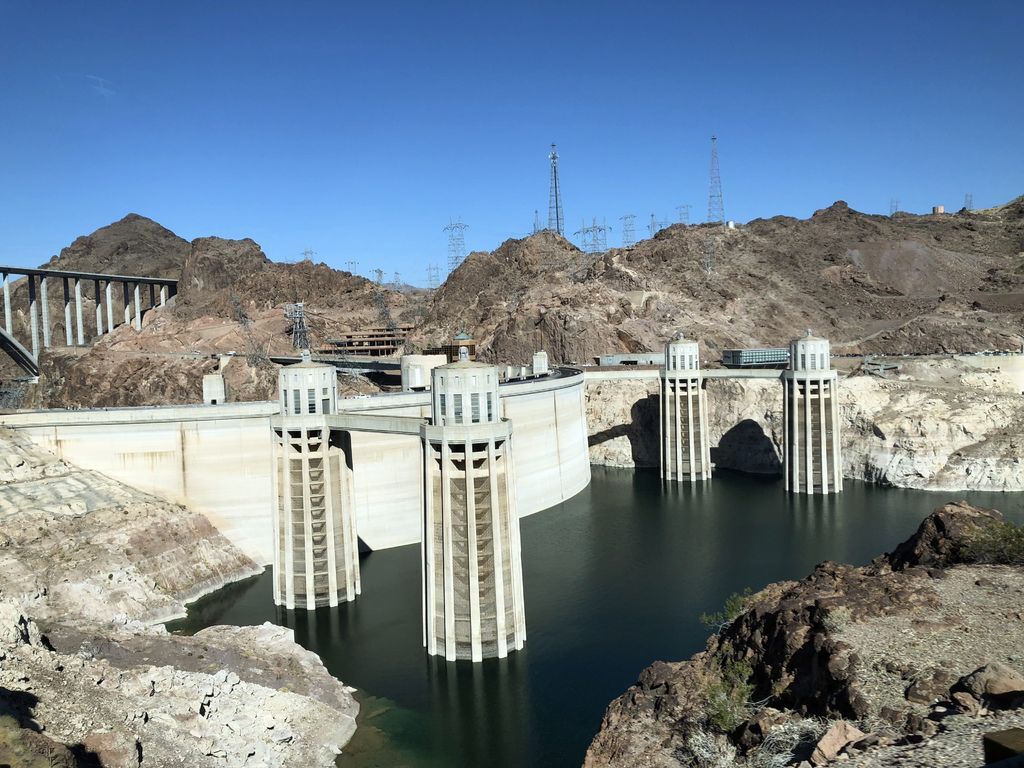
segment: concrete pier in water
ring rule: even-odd
[[[660,422],[661,472],[663,479],[692,482],[711,479],[710,445],[707,430],[707,402],[700,365],[698,343],[680,335],[666,344],[664,365],[660,373]]]
[[[358,544],[355,526],[355,506],[351,460],[351,443],[348,433],[331,429],[327,419],[337,412],[337,376],[333,366],[311,363],[307,357],[303,362],[282,368],[279,377],[281,420],[276,428],[276,487],[274,517],[274,602],[287,608],[313,609],[355,599],[360,591]]]
[[[423,445],[424,507],[422,544],[424,645],[430,655],[444,656],[448,660],[472,660],[504,656],[523,647],[526,638],[519,523],[511,448],[512,424],[501,418],[497,367],[464,360],[432,369],[432,413],[430,423],[420,427]]]
[[[783,373],[784,395],[784,456],[783,465],[786,490],[799,493],[821,494],[842,492],[842,467],[840,451],[837,374],[830,366],[830,345],[828,340],[812,336],[809,329],[806,335],[791,342],[789,368]]]

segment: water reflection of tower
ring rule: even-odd
[[[424,645],[430,655],[443,655],[447,660],[502,657],[523,647],[526,635],[518,516],[510,450],[512,433],[511,423],[500,418],[497,368],[468,360],[468,351],[461,347],[459,361],[432,369],[432,420],[421,428],[424,456],[423,601]]]

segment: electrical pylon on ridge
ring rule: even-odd
[[[708,212],[708,223],[725,224],[725,217],[717,147],[717,137],[712,134],[711,141],[710,178],[709,185]]]
[[[564,234],[564,219],[559,176],[558,171],[558,155],[556,149],[556,145],[552,143],[549,155],[550,165],[549,217],[548,222],[548,229],[559,234]]]
[[[449,274],[455,271],[465,258],[465,244],[464,233],[468,226],[459,219],[454,221],[450,220],[448,225],[441,230],[448,233],[448,270]]]

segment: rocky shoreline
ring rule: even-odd
[[[706,649],[684,662],[657,662],[643,671],[637,683],[610,705],[584,762],[585,768],[697,766],[820,766],[838,758],[857,766],[910,765],[974,766],[982,764],[980,733],[1024,724],[1024,535],[995,512],[957,503],[938,509],[895,551],[861,567],[825,562],[803,581],[771,584],[752,596],[736,596],[727,606],[720,631],[709,639]]]
[[[111,768],[146,766],[330,766],[354,732],[358,706],[349,689],[330,675],[317,656],[295,644],[291,630],[268,624],[257,627],[211,627],[191,637],[170,635],[159,622],[185,615],[185,603],[227,584],[264,570],[228,541],[202,515],[129,488],[102,475],[72,467],[14,432],[0,429],[0,742],[0,764],[33,765],[100,765]]]

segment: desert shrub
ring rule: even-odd
[[[728,733],[734,730],[749,717],[751,709],[750,698],[755,687],[749,682],[753,670],[750,662],[746,660],[737,661],[726,658],[721,664],[718,674],[709,681],[705,690],[706,706],[705,704],[707,723],[719,732]]]
[[[687,738],[687,747],[690,754],[688,763],[695,768],[730,768],[735,765],[736,749],[723,737],[712,734],[698,728]]]
[[[802,747],[806,750],[820,739],[826,729],[826,724],[821,721],[813,719],[792,720],[780,724],[770,730],[762,742],[748,757],[748,765],[752,768],[782,768],[793,763],[797,756],[797,751]]]
[[[989,564],[1024,565],[1024,527],[1018,526],[1008,521],[998,521],[976,529],[970,533],[961,548],[961,554],[964,560],[971,562]]]
[[[821,620],[822,627],[831,634],[838,633],[849,624],[852,617],[850,608],[846,606],[837,606],[827,610]]]
[[[713,629],[720,629],[730,623],[745,610],[750,601],[752,593],[750,587],[746,587],[742,593],[732,593],[726,600],[722,610],[712,613],[702,613],[699,618],[702,624]]]

